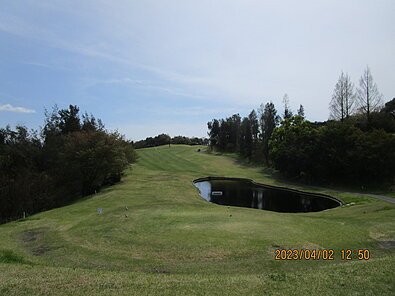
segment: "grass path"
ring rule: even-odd
[[[345,193],[352,194],[356,195],[365,196],[371,197],[383,200],[387,202],[395,204],[395,199],[389,196],[382,195],[370,193],[365,193],[353,192],[347,191],[347,192],[334,189],[330,189],[321,187],[314,187],[319,190],[324,190],[328,191],[329,190],[335,192]]]
[[[19,221],[0,225],[0,295],[199,295],[318,295],[389,295],[394,293],[395,237],[395,206],[388,202],[357,194],[316,190],[339,198],[352,205],[315,213],[288,214],[234,207],[230,208],[208,203],[200,197],[192,182],[195,178],[211,176],[244,177],[266,184],[285,185],[256,169],[244,166],[224,157],[196,152],[197,147],[181,146],[138,149],[139,161],[120,183],[71,205],[38,214]],[[280,247],[288,249],[334,249],[334,260],[274,260],[275,249]],[[370,260],[340,260],[341,249],[369,249],[372,255]],[[97,215],[97,208],[103,208],[103,215]],[[299,185],[297,189],[307,190]]]

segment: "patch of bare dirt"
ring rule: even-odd
[[[276,244],[272,244],[271,247],[277,249],[285,249],[285,248],[281,246]]]
[[[386,249],[393,248],[395,248],[395,240],[390,240],[386,241],[383,241],[379,243],[379,247]]]
[[[46,246],[41,246],[39,247],[34,249],[30,252],[35,256],[42,256],[51,250]]]
[[[165,274],[169,274],[172,272],[165,270],[159,270],[155,268],[156,269],[151,270],[151,272],[156,273]]]
[[[47,231],[43,230],[30,230],[22,233],[21,241],[25,244],[25,246],[30,252],[32,255],[37,256],[42,256],[48,252],[50,251],[50,247],[43,245],[36,246],[38,245],[37,243],[41,235],[45,233]]]
[[[27,231],[23,233],[22,237],[22,241],[25,242],[32,242],[37,240],[38,235],[39,235],[45,232],[41,230],[39,231]]]

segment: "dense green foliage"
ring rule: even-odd
[[[136,157],[132,144],[124,139],[119,133],[106,131],[102,123],[93,117],[85,114],[80,118],[78,106],[71,106],[67,109],[59,110],[55,107],[52,113],[48,113],[41,137],[35,132],[29,132],[26,127],[18,126],[13,130],[8,127],[0,130],[0,222],[14,219],[40,211],[63,205],[84,195],[93,193],[98,190],[104,185],[113,183],[120,180],[122,172]]]
[[[239,114],[235,114],[228,118],[219,120],[215,119],[208,123],[209,135],[209,143],[211,148],[223,152],[235,152],[240,153],[243,157],[257,161],[263,161],[269,162],[269,147],[268,145],[270,137],[280,118],[277,114],[274,104],[271,102],[265,105],[261,105],[258,111],[252,110],[250,114],[242,119]]]
[[[208,140],[204,138],[193,137],[191,138],[183,136],[176,136],[172,138],[169,135],[165,134],[161,134],[154,137],[148,137],[144,140],[141,140],[133,143],[133,144],[136,149],[143,148],[154,147],[164,145],[174,144],[197,145],[206,145],[208,142]]]
[[[363,131],[350,121],[333,121],[321,126],[303,120],[297,116],[283,121],[281,125],[275,129],[270,142],[270,154],[275,168],[290,177],[300,177],[306,181],[312,181],[362,184],[381,183],[385,181],[391,181],[395,176],[395,136],[382,129],[371,129]]]
[[[314,182],[354,184],[374,184],[386,182],[393,182],[395,175],[395,115],[395,98],[378,111],[370,112],[369,118],[364,114],[349,115],[338,121],[317,122],[313,123],[305,120],[303,105],[299,108],[298,115],[288,116],[278,125],[280,119],[272,103],[268,103],[260,108],[257,117],[254,109],[249,116],[242,119],[238,114],[225,119],[215,119],[208,123],[211,148],[223,152],[235,152],[246,158],[262,162],[279,170],[283,175],[309,182]],[[284,114],[291,114],[286,108]]]

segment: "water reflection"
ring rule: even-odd
[[[341,201],[329,196],[309,193],[261,184],[255,183],[248,179],[228,178],[202,178],[194,181],[195,186],[199,189],[201,196],[208,201],[221,205],[237,206],[268,210],[280,212],[313,212],[333,208],[341,205]]]

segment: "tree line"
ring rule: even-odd
[[[103,186],[120,181],[123,172],[137,157],[131,141],[126,140],[120,133],[107,131],[100,119],[86,113],[81,115],[77,106],[70,105],[68,109],[59,109],[55,106],[51,112],[46,111],[45,125],[40,132],[31,130],[24,126],[18,126],[13,130],[8,126],[0,130],[0,223],[20,218],[41,211],[65,205],[83,196],[97,192]]]
[[[153,147],[163,145],[175,144],[194,145],[208,145],[208,139],[204,138],[192,137],[191,138],[184,136],[176,136],[172,138],[169,135],[165,134],[160,134],[154,137],[148,137],[144,140],[137,141],[133,143],[135,149]]]
[[[371,114],[379,110],[383,104],[383,96],[379,91],[377,85],[374,81],[369,67],[366,68],[359,81],[359,86],[354,92],[354,85],[349,75],[342,72],[335,86],[330,106],[330,118],[336,120],[344,120],[354,114],[366,114],[366,123],[370,125],[372,117]]]
[[[341,73],[338,81],[335,86],[330,106],[330,120],[323,122],[311,122],[305,119],[304,108],[301,104],[295,115],[290,109],[288,95],[284,95],[283,100],[284,109],[280,117],[272,101],[261,105],[257,111],[252,110],[248,116],[241,118],[238,113],[224,119],[214,119],[208,123],[208,131],[210,148],[222,152],[234,152],[249,160],[263,163],[267,166],[274,168],[287,177],[300,179],[307,182],[342,183],[350,184],[394,182],[395,173],[395,124],[395,99],[382,105],[382,96],[379,92],[368,67],[360,79],[360,84],[356,91],[347,74]]]

